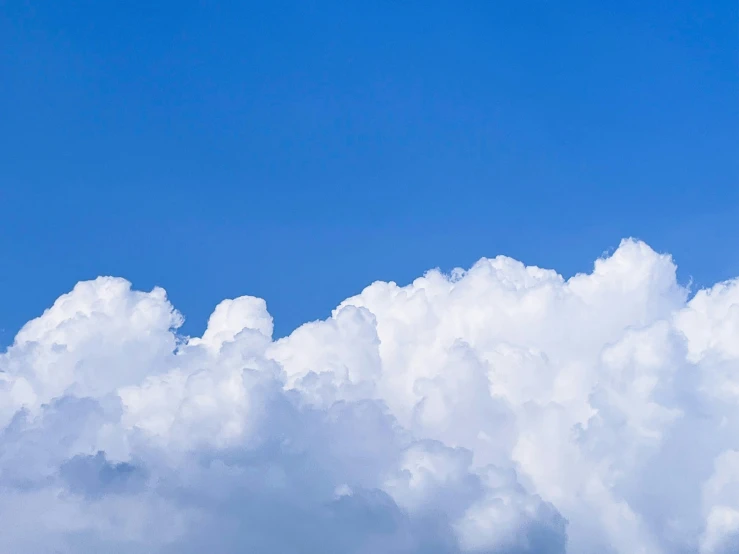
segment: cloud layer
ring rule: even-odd
[[[627,240],[611,256],[596,261],[593,271],[565,280],[555,272],[527,266],[508,258],[482,259],[467,271],[430,272],[407,286],[378,282],[338,306],[328,320],[308,323],[281,340],[272,340],[272,319],[263,300],[246,296],[218,304],[202,337],[183,337],[177,331],[183,320],[162,291],[136,292],[126,280],[106,277],[79,284],[38,318],[26,324],[0,359],[0,553],[242,553],[592,554],[726,554],[739,550],[739,281],[724,282],[692,295],[677,283],[673,261],[638,241]]]

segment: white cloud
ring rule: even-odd
[[[630,239],[595,264],[593,272],[569,278],[503,257],[481,260],[470,269],[445,275],[433,270],[407,286],[378,282],[339,305],[328,320],[306,324],[284,339],[272,341],[272,319],[263,300],[246,296],[218,304],[201,338],[178,336],[182,318],[160,289],[138,293],[123,279],[101,278],[77,286],[19,332],[13,345],[0,355],[0,553],[182,552],[428,553],[727,554],[739,545],[739,281],[722,283],[693,295],[677,284],[672,259]]]

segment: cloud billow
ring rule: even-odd
[[[191,552],[275,553],[610,554],[734,553],[739,534],[739,280],[721,283],[692,295],[677,283],[673,260],[636,240],[625,240],[611,256],[597,260],[592,272],[565,279],[555,272],[527,266],[508,258],[482,259],[467,271],[432,271],[407,286],[378,282],[340,304],[327,320],[307,323],[284,339],[272,340],[272,319],[263,300],[246,296],[218,304],[202,337],[183,337],[177,332],[183,321],[162,290],[135,292],[124,279],[105,277],[79,284],[38,318],[26,323],[0,360],[0,553]]]

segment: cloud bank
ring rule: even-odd
[[[677,282],[674,261],[638,241],[626,240],[611,256],[597,260],[591,273],[569,278],[507,258],[482,259],[467,271],[430,272],[404,287],[378,281],[340,304],[326,321],[307,323],[282,340],[272,340],[272,319],[263,300],[247,296],[218,304],[202,337],[184,337],[176,331],[184,321],[160,288],[140,293],[123,279],[106,277],[79,284],[38,318],[27,323],[0,358],[0,553],[219,553],[618,554],[727,554],[739,550],[739,279],[690,294]]]

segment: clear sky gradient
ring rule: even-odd
[[[629,235],[675,255],[683,279],[705,285],[739,274],[739,49],[736,1],[518,2],[234,2],[8,1],[0,4],[0,344],[8,344],[19,327],[79,281],[105,274],[125,277],[144,290],[160,284],[188,319],[185,332],[200,333],[212,308],[224,298],[247,294],[266,297],[279,336],[308,320],[326,317],[335,304],[378,278],[405,283],[432,267],[468,266],[480,257],[504,254],[568,274],[589,270],[594,259]]]

